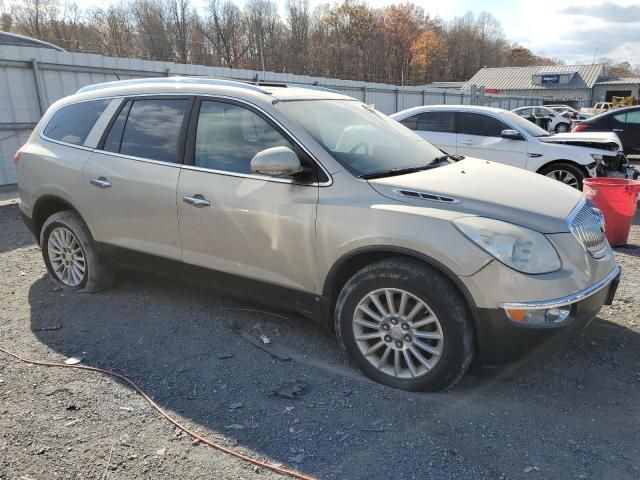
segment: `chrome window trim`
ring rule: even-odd
[[[318,159],[286,128],[275,118],[262,108],[247,100],[227,95],[220,95],[209,93],[187,93],[167,92],[165,93],[147,93],[128,95],[112,95],[69,102],[59,106],[49,117],[46,123],[40,130],[39,137],[44,140],[66,146],[99,153],[155,164],[180,167],[186,169],[244,178],[259,179],[272,182],[296,184],[302,186],[310,186],[325,187],[333,184],[333,179],[330,173]],[[254,108],[270,119],[277,125],[318,165],[328,178],[325,182],[302,183],[291,179],[280,179],[267,176],[209,169],[181,163],[171,163],[127,155],[73,144],[52,139],[43,135],[47,124],[56,112],[62,108],[73,104],[99,100],[124,98],[145,97],[149,96],[178,96],[205,97],[213,99],[224,99],[239,102]]]
[[[541,301],[517,302],[509,302],[499,303],[499,308],[506,309],[522,309],[535,310],[556,308],[573,304],[595,294],[607,286],[619,275],[621,271],[620,267],[616,265],[604,278],[592,285],[582,290],[567,296],[549,300]]]
[[[92,152],[100,154],[117,157],[148,163],[173,167],[180,168],[184,166],[182,163],[170,162],[161,161],[150,159],[129,155],[97,149],[92,149]]]

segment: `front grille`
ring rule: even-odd
[[[580,206],[569,216],[569,226],[571,231],[586,251],[590,253],[595,258],[600,258],[606,254],[607,241],[604,233],[605,227],[605,222],[602,213],[589,202],[585,202]]]

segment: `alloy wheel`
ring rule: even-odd
[[[56,276],[61,282],[70,287],[76,287],[82,284],[85,278],[86,272],[86,260],[84,252],[78,240],[71,230],[64,227],[56,227],[49,235],[47,246],[49,261],[53,271]]]
[[[564,170],[556,169],[558,170],[552,170],[546,174],[547,177],[552,178],[556,180],[564,183],[574,188],[579,188],[579,182],[575,175],[568,171]]]
[[[353,316],[353,331],[355,340],[360,353],[379,371],[396,378],[416,378],[428,374],[438,363],[442,355],[444,344],[444,338],[441,325],[436,315],[424,301],[405,290],[393,288],[385,288],[370,292],[359,302]]]

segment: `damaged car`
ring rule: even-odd
[[[551,134],[516,114],[502,109],[487,107],[454,105],[416,107],[390,115],[395,119],[450,155],[474,157],[498,162],[532,171],[555,179],[580,190],[584,179],[599,176],[626,178],[637,178],[638,172],[630,166],[623,152],[619,138],[612,132],[582,134],[570,133]]]
[[[604,234],[604,216],[576,190],[543,176],[490,161],[468,158],[458,161],[372,107],[337,92],[300,87],[251,85],[233,81],[183,77],[131,80],[89,86],[51,105],[15,158],[23,218],[38,242],[50,279],[59,287],[72,292],[95,292],[111,287],[121,268],[138,268],[183,281],[287,309],[315,320],[336,334],[340,346],[365,374],[376,381],[399,389],[436,391],[450,388],[461,379],[472,363],[502,364],[514,361],[584,327],[615,294],[621,272]],[[209,328],[220,328],[214,317]]]

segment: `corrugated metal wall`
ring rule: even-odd
[[[0,186],[16,182],[14,166],[12,162],[13,154],[28,138],[30,131],[50,104],[63,97],[74,93],[81,87],[92,84],[120,79],[174,75],[202,76],[246,80],[276,81],[329,87],[376,106],[380,111],[389,114],[414,106],[436,104],[484,104],[509,109],[531,104],[540,104],[542,99],[525,96],[519,98],[496,95],[476,95],[458,90],[416,87],[407,87],[309,76],[182,64],[126,58],[104,57],[100,55],[60,52],[54,50],[28,47],[0,46]]]

